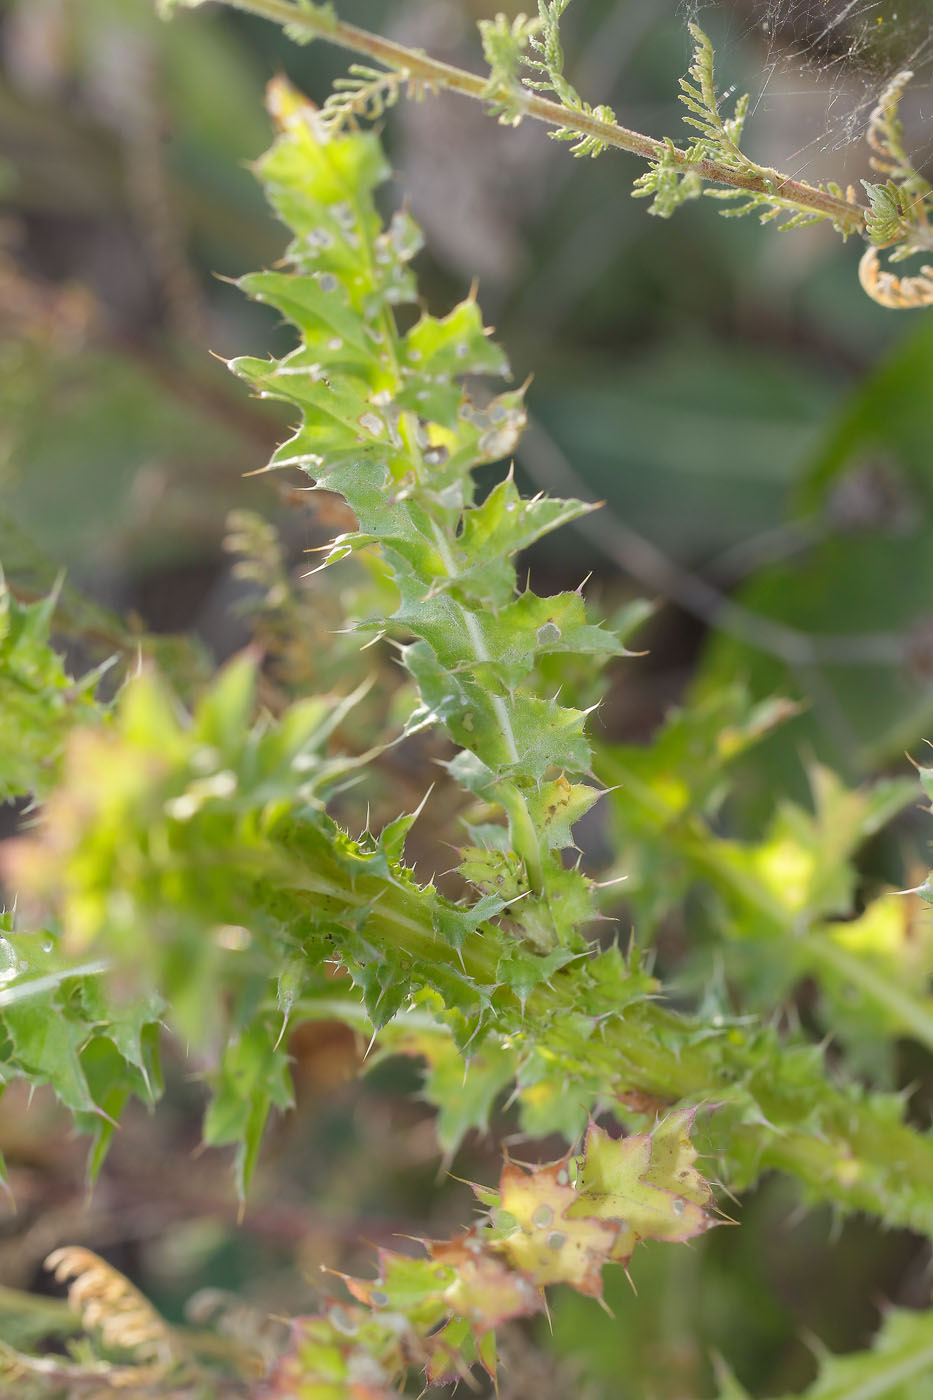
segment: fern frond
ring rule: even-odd
[[[878,249],[871,245],[862,256],[859,266],[859,279],[863,288],[871,298],[879,304],[890,309],[914,309],[933,305],[933,265],[924,265],[918,274],[911,277],[898,277],[880,267]]]
[[[86,1329],[97,1333],[105,1347],[130,1352],[138,1363],[161,1372],[171,1367],[178,1358],[176,1343],[169,1327],[139,1290],[115,1268],[89,1249],[77,1246],[67,1246],[54,1251],[45,1261],[45,1267],[51,1271],[58,1282],[68,1282],[68,1304],[79,1314]]]

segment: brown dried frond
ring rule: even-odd
[[[912,277],[898,277],[888,271],[881,269],[877,248],[869,247],[861,258],[859,266],[859,278],[863,288],[871,298],[881,305],[893,309],[910,309],[933,305],[933,266],[926,265],[921,268],[920,274]]]
[[[68,1293],[69,1305],[80,1315],[84,1328],[96,1330],[105,1346],[129,1350],[142,1363],[167,1367],[176,1359],[173,1337],[169,1327],[143,1295],[115,1268],[87,1248],[73,1246],[57,1249],[45,1261],[45,1267],[53,1271],[58,1282],[69,1280]]]

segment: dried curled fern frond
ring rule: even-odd
[[[6,1290],[7,1316],[33,1311],[40,1302],[42,1326],[26,1333],[17,1328],[16,1346],[5,1331],[0,1343],[0,1397],[4,1400],[187,1400],[245,1400],[284,1345],[282,1324],[240,1303],[233,1309],[223,1297],[196,1296],[185,1310],[189,1326],[177,1331],[169,1326],[132,1284],[110,1265],[86,1248],[69,1247],[58,1250],[45,1261],[61,1281],[70,1280],[69,1303]]]
[[[859,266],[859,279],[863,288],[872,299],[881,305],[891,309],[913,309],[933,305],[933,265],[925,264],[917,275],[910,277],[899,277],[881,268],[877,247],[870,246],[862,256]]]
[[[179,1351],[170,1328],[143,1295],[115,1268],[90,1250],[74,1245],[55,1250],[44,1262],[59,1283],[68,1281],[68,1302],[79,1315],[86,1330],[97,1332],[104,1347],[132,1353],[135,1361],[152,1373],[164,1374],[179,1358]]]
[[[142,1373],[142,1368],[110,1364],[98,1361],[78,1362],[68,1361],[59,1356],[36,1357],[20,1351],[0,1340],[0,1384],[4,1400],[75,1400],[100,1400],[106,1396],[120,1395],[126,1400],[175,1400],[185,1400],[181,1393],[164,1390],[154,1372]],[[158,1384],[158,1393],[153,1387]]]

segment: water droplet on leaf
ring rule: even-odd
[[[329,1319],[333,1328],[344,1336],[355,1336],[359,1329],[357,1321],[340,1305],[334,1305],[329,1312]]]
[[[17,973],[17,959],[12,946],[6,938],[0,937],[0,984],[14,979]]]

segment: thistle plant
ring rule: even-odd
[[[384,1055],[418,1056],[446,1162],[508,1092],[525,1136],[561,1135],[568,1145],[553,1163],[526,1168],[506,1159],[496,1185],[473,1186],[482,1214],[459,1234],[412,1251],[379,1250],[373,1278],[341,1277],[314,1316],[298,1318],[272,1357],[206,1345],[165,1323],[131,1287],[85,1250],[52,1256],[90,1340],[68,1366],[4,1346],[0,1360],[11,1393],[82,1394],[90,1390],[372,1400],[400,1393],[413,1369],[438,1384],[497,1369],[497,1329],[542,1312],[554,1283],[600,1299],[605,1265],[628,1265],[639,1243],[697,1240],[725,1218],[716,1190],[740,1192],[774,1169],[794,1180],[805,1199],[933,1236],[933,1139],[911,1119],[904,1096],[872,1088],[823,1043],[768,1014],[739,964],[740,1012],[713,985],[693,1012],[673,1010],[643,951],[653,918],[698,882],[713,889],[725,947],[744,941],[785,966],[778,1005],[804,976],[819,984],[826,1026],[856,1050],[897,1033],[933,1045],[924,957],[905,974],[903,936],[880,969],[863,920],[897,926],[890,895],[857,909],[853,860],[860,844],[913,798],[914,785],[895,781],[858,794],[814,771],[815,813],[785,808],[758,844],[728,842],[714,827],[729,763],[786,715],[786,706],[749,707],[738,694],[676,717],[648,749],[595,748],[586,715],[559,688],[580,658],[593,670],[620,656],[647,610],[634,605],[614,629],[588,614],[583,588],[544,597],[517,581],[516,555],[593,507],[581,501],[523,496],[508,465],[481,498],[475,471],[510,459],[525,422],[524,398],[471,293],[445,316],[398,314],[419,303],[413,266],[421,232],[403,209],[382,220],[374,196],[389,171],[376,134],[359,126],[408,89],[443,83],[486,100],[502,120],[546,115],[583,155],[622,141],[613,115],[578,98],[563,73],[556,0],[534,20],[492,21],[482,31],[492,76],[475,79],[405,52],[384,80],[367,68],[318,110],[280,78],[268,90],[279,137],[256,171],[291,239],[282,265],[241,279],[245,294],[278,310],[294,328],[295,348],[278,358],[237,357],[229,366],[257,395],[287,403],[297,424],[268,465],[304,471],[316,491],[342,497],[355,521],[324,550],[325,571],[357,555],[378,577],[353,638],[395,651],[414,697],[398,733],[365,747],[333,743],[368,693],[354,666],[323,695],[293,694],[306,672],[292,665],[270,705],[256,653],[236,656],[187,708],[153,667],[130,676],[112,701],[94,694],[98,676],[74,683],[49,642],[55,603],[24,606],[7,597],[0,677],[0,719],[18,758],[0,771],[5,793],[42,801],[32,828],[5,849],[5,872],[21,900],[0,941],[2,1076],[51,1086],[93,1139],[88,1170],[93,1182],[125,1102],[158,1097],[160,1029],[188,1047],[209,1089],[203,1141],[235,1148],[235,1189],[246,1199],[271,1111],[292,1105],[288,1032],[302,1020],[341,1020]],[[696,58],[682,91],[699,137],[688,151],[653,142],[643,188],[662,215],[715,179],[770,216],[830,218],[841,229],[925,247],[923,218],[897,192],[927,199],[901,157],[892,96],[873,133],[896,208],[879,220],[836,192],[795,186],[741,154],[743,103],[727,119],[715,105],[710,46],[696,30]],[[446,737],[446,778],[463,795],[465,836],[455,858],[463,895],[452,899],[406,864],[406,838],[432,796],[375,830],[344,817],[353,786],[393,744],[430,728]],[[921,1396],[933,1356],[930,1314],[891,1314],[873,1351],[827,1363],[811,1394]],[[274,541],[251,519],[233,521],[234,545],[263,590],[261,630],[277,661],[303,622]],[[613,895],[585,872],[572,828],[598,801],[611,804],[619,852],[611,875],[631,876],[640,937],[624,952],[606,913]],[[330,37],[386,63],[394,47],[341,23],[330,8],[282,0],[237,0],[288,25],[295,38]],[[721,1396],[745,1393],[723,1364]]]

